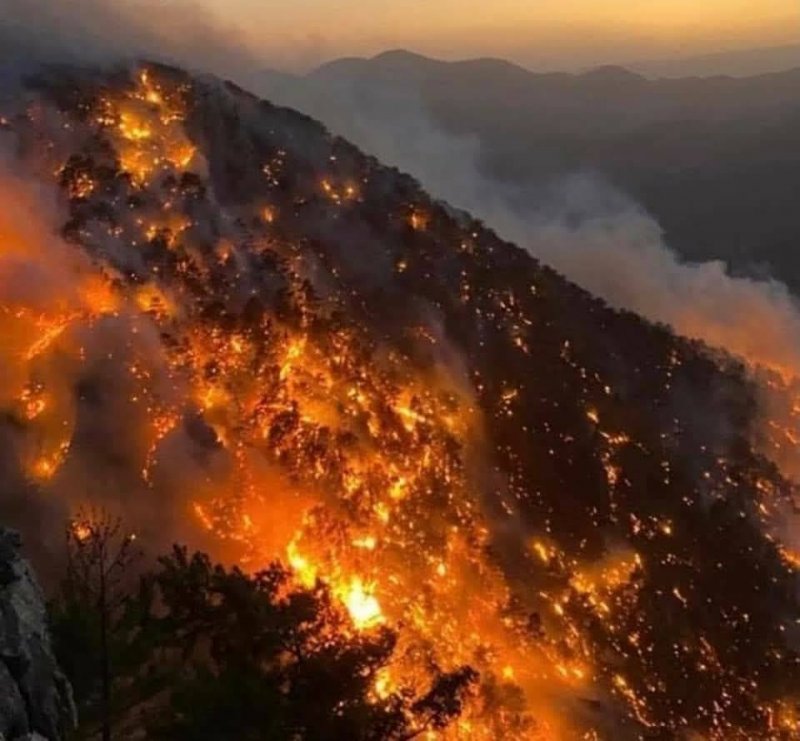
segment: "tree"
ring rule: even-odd
[[[88,710],[90,720],[97,716],[103,741],[111,740],[113,667],[112,662],[112,636],[124,612],[123,608],[128,597],[127,589],[129,568],[139,555],[135,547],[135,535],[124,531],[121,520],[113,517],[104,509],[86,508],[80,510],[68,523],[66,530],[67,556],[66,575],[58,598],[51,608],[51,619],[56,647],[59,658],[74,687],[79,709]]]

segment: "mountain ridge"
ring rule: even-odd
[[[534,78],[590,78],[605,71],[616,71],[620,78],[644,80],[654,83],[673,83],[694,80],[727,80],[732,82],[756,78],[769,79],[796,75],[800,67],[800,56],[797,62],[782,68],[757,70],[746,74],[733,74],[720,70],[705,74],[688,70],[682,73],[662,76],[646,73],[647,65],[669,65],[671,61],[614,64],[610,63],[600,64],[576,71],[556,70],[538,71],[500,57],[487,56],[458,59],[445,59],[401,48],[388,50],[371,56],[349,56],[337,58],[323,63],[306,73],[292,76],[306,77],[323,76],[342,67],[352,67],[365,68],[371,65],[409,67],[415,65],[429,68],[465,68],[484,67],[515,74],[524,74]],[[710,59],[727,56],[726,52],[697,58]],[[777,49],[797,50],[800,54],[800,47],[788,46]],[[674,64],[680,68],[683,60],[674,60]]]

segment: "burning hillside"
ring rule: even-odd
[[[779,537],[783,514],[792,508],[793,488],[776,466],[791,459],[799,407],[763,426],[757,386],[742,365],[629,315],[613,311],[464,215],[429,199],[412,179],[382,166],[297,113],[256,100],[232,86],[156,66],[110,75],[57,69],[29,80],[24,106],[3,111],[1,133],[30,171],[59,190],[61,241],[27,218],[1,217],[0,277],[6,487],[73,508],[85,500],[115,502],[146,542],[201,541],[217,557],[256,570],[280,558],[301,586],[324,582],[349,615],[354,634],[387,625],[398,632],[398,649],[373,688],[379,698],[403,688],[425,689],[433,673],[471,665],[480,676],[465,712],[443,736],[462,739],[793,738],[800,732],[798,560]],[[21,194],[17,214],[31,206]]]

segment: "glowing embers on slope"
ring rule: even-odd
[[[166,191],[159,176],[187,166],[187,159],[173,152],[191,151],[183,130],[183,92],[142,72],[132,89],[103,96],[99,128],[117,152],[120,168],[130,175],[140,204],[161,199],[163,208],[141,205],[127,210],[121,238],[134,245],[153,244],[179,254],[179,270],[191,270],[194,291],[186,291],[181,280],[158,271],[125,285],[126,303],[167,338],[169,395],[159,394],[154,373],[140,360],[130,361],[131,399],[146,419],[141,435],[143,482],[158,488],[173,437],[181,435],[186,416],[200,416],[209,448],[225,462],[225,473],[209,481],[188,508],[198,524],[218,536],[221,555],[234,554],[252,569],[281,557],[292,566],[300,583],[325,582],[350,615],[354,632],[386,625],[398,631],[397,652],[375,692],[391,687],[428,687],[433,670],[451,671],[469,663],[482,673],[482,688],[449,735],[473,739],[556,737],[567,732],[547,699],[558,690],[586,689],[596,673],[578,621],[565,614],[540,635],[529,606],[516,605],[505,576],[490,555],[490,528],[466,468],[480,452],[480,422],[470,390],[445,367],[422,366],[393,349],[377,345],[357,328],[327,326],[328,307],[306,303],[301,290],[290,290],[289,320],[268,316],[254,323],[218,321],[204,309],[204,291],[213,298],[234,292],[241,275],[232,256],[239,248],[234,237],[221,240],[219,250],[185,257],[180,250],[186,228],[179,194]],[[337,207],[361,197],[351,179],[327,180],[321,191]],[[101,196],[96,173],[86,171],[71,194],[90,200]],[[517,398],[511,393],[501,403],[511,412]],[[277,178],[281,165],[274,161],[269,172]],[[501,305],[513,308],[513,300],[503,295]],[[271,223],[262,210],[260,222]]]
[[[353,577],[345,590],[337,595],[344,603],[357,629],[369,629],[385,622],[379,602],[373,593],[374,585],[364,585],[360,577]]]
[[[768,723],[769,730],[777,734],[781,734],[776,738],[796,738],[800,731],[800,705],[787,701],[781,701],[767,707]]]
[[[0,195],[7,206],[0,214],[0,362],[3,377],[0,400],[8,415],[18,423],[19,457],[24,473],[36,481],[46,483],[55,476],[70,451],[75,413],[71,381],[83,358],[83,335],[99,320],[116,312],[119,302],[106,276],[91,266],[50,231],[49,215],[26,183],[0,172]]]
[[[58,348],[65,349],[69,336],[69,331],[80,318],[75,315],[26,317],[23,311],[15,311],[11,316],[7,314],[0,319],[0,328],[5,340],[2,360],[9,384],[2,395],[16,396],[16,413],[24,420],[27,431],[22,457],[28,476],[41,481],[47,481],[55,474],[69,451],[74,414],[64,379],[59,377],[49,365],[51,352]],[[17,353],[13,351],[14,335],[26,334],[28,347]],[[31,341],[37,329],[42,335]]]
[[[301,281],[314,274],[304,246],[284,236],[283,221],[309,193],[255,193],[246,234],[230,227],[237,219],[215,218],[208,203],[182,198],[181,169],[189,164],[180,153],[185,141],[182,90],[154,72],[138,76],[130,89],[104,93],[99,133],[118,154],[115,161],[131,177],[112,176],[124,196],[113,203],[118,222],[108,230],[145,265],[135,279],[118,281],[126,305],[163,340],[168,393],[159,393],[154,372],[138,359],[128,362],[132,402],[141,411],[141,480],[157,491],[178,443],[186,443],[187,426],[203,441],[192,451],[215,462],[203,471],[201,491],[192,486],[185,521],[214,532],[215,558],[235,558],[254,570],[277,557],[289,563],[301,585],[324,581],[351,617],[344,630],[369,631],[386,626],[399,632],[396,656],[374,683],[376,697],[406,686],[428,687],[431,671],[471,664],[482,673],[478,691],[448,736],[466,739],[601,738],[594,714],[570,711],[594,703],[622,716],[630,729],[654,726],[666,734],[689,723],[679,712],[664,716],[665,693],[675,690],[651,656],[664,643],[641,622],[643,592],[655,572],[675,564],[686,530],[676,513],[634,512],[626,498],[629,454],[642,445],[612,422],[611,388],[593,371],[577,368],[584,383],[577,420],[590,431],[592,448],[620,535],[603,555],[580,559],[541,522],[526,523],[517,581],[499,565],[497,522],[486,514],[486,500],[496,495],[475,471],[492,470],[492,450],[483,450],[473,391],[449,369],[404,354],[345,317],[332,319],[348,303],[305,298]],[[478,279],[465,267],[460,272],[460,298],[507,339],[517,353],[527,354],[532,322],[518,293],[494,288],[484,302]],[[694,656],[677,640],[675,665],[696,660],[722,689],[720,707],[706,708],[724,738],[726,713],[737,697],[748,693],[721,664],[710,636],[699,636]],[[313,173],[309,187],[332,218],[369,195],[362,172]],[[531,395],[524,383],[488,383],[474,379],[486,413],[513,426]],[[82,171],[64,185],[78,210],[102,202],[107,186],[100,169]],[[31,384],[19,399],[20,415],[32,426],[46,419],[56,405],[52,384]],[[436,215],[424,223],[409,217],[435,211],[426,203],[396,210],[408,238],[422,242],[438,235]],[[698,604],[691,582],[669,576],[662,591],[669,608],[683,613]],[[283,184],[289,155],[276,147],[262,173],[269,185]],[[55,324],[32,353],[39,359],[73,336]],[[790,699],[763,708],[775,728],[790,728],[792,704]],[[414,280],[418,256],[401,252],[394,265],[404,279]],[[439,341],[431,326],[413,327],[414,342],[428,349]],[[59,470],[58,446],[45,449],[40,474]],[[194,248],[190,220],[220,239]],[[659,482],[669,482],[675,474],[665,456],[653,467]],[[721,491],[731,486],[722,462],[710,475]],[[455,254],[473,254],[477,235],[452,245]],[[257,297],[264,311],[244,314],[242,295]],[[514,507],[504,502],[508,528],[516,526]],[[269,302],[273,285],[280,294],[280,312]],[[82,224],[81,239],[91,243],[94,233]],[[764,492],[760,504],[771,510],[772,492]],[[569,341],[564,340],[563,357],[570,361]],[[209,186],[198,176],[197,193]],[[543,530],[528,541],[530,527]],[[263,271],[268,280],[249,283]]]
[[[170,168],[184,170],[191,164],[197,151],[185,134],[182,123],[185,116],[185,100],[188,89],[184,87],[167,87],[152,79],[148,70],[144,69],[138,74],[137,85],[120,96],[112,94],[100,99],[96,122],[109,131],[120,161],[121,168],[130,175],[135,184],[144,187],[155,173]]]
[[[574,681],[585,672],[553,648],[554,662],[525,635],[528,616],[509,611],[510,595],[501,573],[487,561],[488,530],[481,521],[474,495],[467,487],[461,459],[476,421],[468,398],[444,377],[421,375],[403,358],[387,354],[379,361],[364,349],[364,338],[341,331],[318,337],[277,328],[271,334],[247,335],[192,331],[180,365],[195,368],[196,389],[193,393],[220,442],[235,456],[243,483],[237,515],[219,515],[208,505],[195,506],[196,515],[206,527],[249,546],[248,563],[254,566],[282,555],[306,587],[323,580],[347,609],[355,630],[369,630],[379,625],[400,626],[397,659],[389,669],[392,683],[426,686],[429,665],[451,670],[471,662],[502,684],[510,684],[508,666],[518,682]],[[252,458],[240,448],[243,443],[278,468],[286,486],[303,493],[305,515],[279,511],[275,495],[252,484]],[[470,738],[497,738],[499,718],[477,705],[469,711]],[[298,520],[299,527],[281,554],[272,550],[277,541],[260,537],[271,521]],[[215,367],[212,376],[200,371],[210,363]],[[261,357],[261,372],[252,363]],[[518,707],[515,718],[527,713]]]
[[[428,227],[430,220],[429,214],[417,208],[412,208],[408,218],[409,225],[416,231],[425,231]]]
[[[322,193],[336,205],[340,205],[347,202],[356,201],[360,198],[359,188],[357,184],[351,181],[347,182],[337,182],[330,178],[326,177],[321,180],[320,185]]]

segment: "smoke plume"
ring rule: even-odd
[[[528,715],[569,739],[573,728],[616,724],[617,710],[597,719],[598,707],[620,707],[620,719],[651,725],[638,694],[661,680],[637,651],[619,646],[617,637],[648,629],[663,661],[663,677],[679,677],[674,705],[658,710],[664,729],[680,722],[684,699],[716,708],[730,670],[709,675],[672,651],[659,619],[667,612],[677,635],[703,625],[721,651],[728,651],[726,606],[759,616],[756,626],[779,620],[779,607],[793,604],[794,588],[769,576],[780,571],[758,518],[739,515],[782,494],[783,481],[746,440],[752,418],[751,388],[738,371],[709,362],[697,349],[634,318],[616,315],[488,233],[447,215],[410,181],[359,155],[306,118],[258,102],[216,82],[145,64],[127,75],[88,76],[56,71],[40,78],[42,93],[2,127],[14,132],[62,197],[64,212],[19,176],[21,160],[0,173],[3,520],[39,519],[42,542],[70,506],[99,503],[122,514],[153,554],[175,539],[252,568],[285,557],[300,585],[313,586],[320,578],[348,611],[357,630],[386,621],[402,627],[402,676],[418,676],[419,667],[473,662],[485,673],[486,738],[515,737],[501,729],[528,723]],[[633,309],[775,368],[795,367],[793,346],[780,344],[797,332],[794,303],[783,288],[730,278],[720,265],[685,266],[665,246],[655,223],[631,202],[596,179],[572,176],[545,189],[509,189],[482,175],[478,141],[451,137],[435,128],[412,94],[304,88],[301,81],[283,81],[284,100],[325,120],[367,150],[416,174],[435,195],[470,211],[616,305]],[[105,43],[92,46],[88,19],[70,20],[58,46],[37,48],[41,58],[81,59],[76,38],[106,63],[147,51],[154,36],[140,25],[119,37],[119,55]],[[776,630],[760,630],[746,657],[733,654],[743,703],[753,703],[751,685],[744,680],[768,656],[781,674]],[[729,503],[736,518],[710,528],[707,493]],[[708,571],[711,558],[748,589],[737,591]],[[770,570],[738,552],[771,554]],[[683,698],[687,668],[695,698]]]
[[[115,64],[145,57],[226,76],[263,96],[311,114],[367,152],[416,176],[431,194],[482,219],[501,236],[524,247],[536,257],[617,308],[631,310],[652,321],[669,325],[680,334],[695,338],[790,377],[800,370],[800,312],[795,299],[780,281],[732,277],[723,262],[685,263],[664,241],[660,227],[641,207],[598,177],[578,172],[548,185],[513,186],[488,178],[481,167],[481,144],[474,136],[454,136],[440,129],[414,90],[380,87],[351,81],[279,76],[263,72],[264,65],[282,58],[279,48],[254,51],[241,44],[233,27],[225,27],[213,15],[187,2],[163,3],[135,0],[113,3],[103,0],[87,0],[66,4],[52,0],[7,0],[0,24],[0,70],[10,73],[41,63]],[[66,265],[66,253],[53,242],[46,260],[20,261],[7,256],[2,267],[5,290],[39,292],[30,299],[47,302],[52,295],[69,296],[75,294],[74,265]],[[44,244],[43,235],[26,235],[25,243]],[[16,184],[3,197],[8,205],[20,190]],[[25,213],[17,204],[5,213]],[[779,403],[770,403],[773,418]],[[796,468],[784,460],[786,471]],[[35,222],[27,217],[21,227]],[[30,203],[43,202],[38,195]]]

